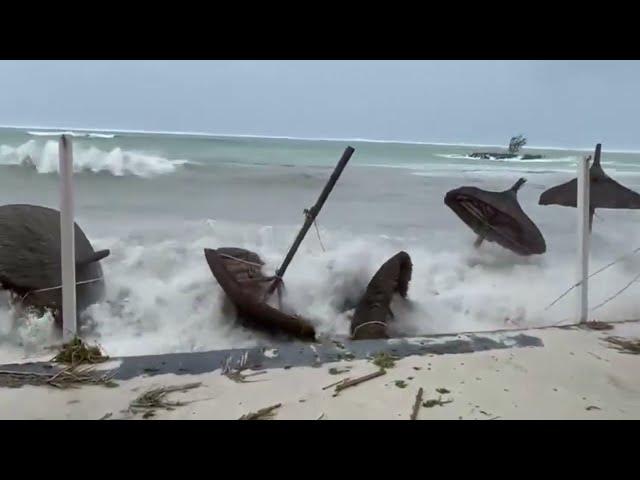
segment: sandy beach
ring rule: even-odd
[[[542,346],[492,349],[467,353],[412,355],[397,359],[382,375],[336,393],[335,387],[325,388],[346,378],[354,379],[380,370],[369,360],[345,360],[309,367],[277,368],[242,372],[249,375],[241,383],[221,374],[221,370],[198,374],[145,374],[118,382],[118,387],[88,386],[62,390],[47,386],[24,386],[20,388],[0,388],[0,419],[140,419],[144,417],[156,419],[234,419],[280,403],[270,417],[279,420],[410,419],[419,389],[423,389],[422,405],[417,410],[418,420],[441,419],[488,420],[509,419],[640,419],[640,379],[637,375],[640,356],[620,352],[603,339],[610,336],[633,338],[640,336],[640,322],[617,324],[613,330],[597,331],[578,328],[530,330],[523,332],[542,341]],[[182,404],[171,409],[156,408],[131,411],[130,405],[137,397],[153,388],[183,385],[196,382],[202,385],[186,391],[168,394],[165,400]],[[103,370],[117,369],[123,360],[114,360],[100,366]]]

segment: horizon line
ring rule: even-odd
[[[160,135],[190,136],[228,138],[245,138],[311,141],[376,143],[414,145],[451,146],[472,147],[486,147],[509,148],[505,145],[458,142],[442,142],[407,140],[391,140],[360,138],[314,137],[301,137],[277,135],[238,134],[184,131],[143,130],[121,129],[85,128],[46,126],[0,125],[0,129],[11,129],[24,130],[28,134],[30,130],[55,133],[58,131],[79,132]],[[580,151],[592,151],[595,147],[569,147],[526,145],[524,149],[541,150]],[[625,149],[605,149],[613,153],[640,153],[640,149],[633,150]]]

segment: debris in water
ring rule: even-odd
[[[399,388],[406,388],[407,384],[407,383],[402,380],[397,380],[393,383]]]
[[[591,405],[591,406],[586,407],[587,412],[588,411],[595,410],[601,410],[601,408],[596,406]]]
[[[451,392],[448,389],[444,388],[438,388],[437,387],[436,392],[442,394],[447,394]]]

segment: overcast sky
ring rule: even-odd
[[[512,134],[525,133],[531,145],[590,146],[600,141],[610,148],[640,148],[640,61],[0,61],[0,125],[7,125],[217,133],[325,138],[361,138],[391,140],[504,144]]]

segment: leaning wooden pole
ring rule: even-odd
[[[305,221],[294,242],[286,256],[282,264],[278,269],[274,280],[267,291],[266,295],[267,297],[273,293],[276,288],[278,288],[288,267],[309,229],[312,225],[343,171],[354,152],[352,147],[348,146],[345,150],[335,169],[320,195],[315,205],[305,212]]]

